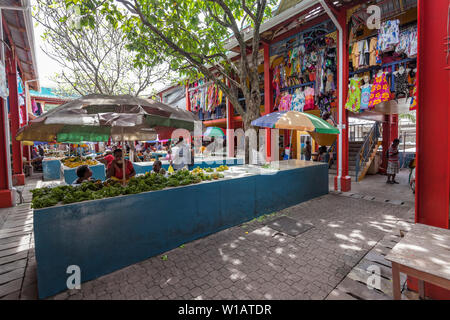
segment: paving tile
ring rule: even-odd
[[[0,274],[0,285],[4,284],[13,280],[20,279],[22,279],[24,275],[25,269],[26,268],[18,268],[8,272]]]
[[[16,254],[10,255],[3,257],[0,258],[0,265],[1,265],[12,262],[27,258],[27,253],[26,251],[22,251],[22,252]]]
[[[0,265],[0,275],[7,272],[20,268],[25,268],[27,261],[26,259],[21,259],[23,260],[19,260],[9,263]]]
[[[17,279],[10,282],[0,285],[0,300],[2,297],[15,292],[20,291],[22,281],[21,279]]]

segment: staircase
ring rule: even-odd
[[[356,178],[356,156],[359,151],[363,145],[364,141],[352,141],[354,142],[349,142],[349,174],[352,178]],[[333,175],[333,176],[337,175],[337,159],[334,159],[334,163],[333,164],[329,170],[329,174]]]
[[[379,124],[375,123],[370,132],[366,135],[362,141],[349,141],[349,170],[348,175],[356,181],[361,181],[365,176],[374,158],[381,143],[379,140],[380,136]],[[333,163],[329,170],[329,174],[334,176],[337,175],[337,163],[336,154],[335,154]]]

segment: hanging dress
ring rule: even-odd
[[[409,96],[409,89],[408,76],[406,71],[402,72],[404,73],[396,73],[398,74],[394,77],[395,83],[395,92],[396,100],[400,94],[404,94],[406,98],[407,97]]]
[[[350,78],[350,85],[347,103],[346,102],[345,108],[350,111],[355,112],[359,112],[361,103],[361,91],[359,83],[360,83],[360,79],[356,79],[352,78],[351,80]]]
[[[383,72],[381,76],[376,76],[374,82],[372,86],[370,98],[369,103],[369,109],[373,109],[376,105],[382,102],[388,101],[390,97],[390,91],[388,83],[386,79],[386,74]]]
[[[309,87],[305,89],[305,103],[304,110],[312,110],[315,108],[314,99],[314,89],[310,87]]]
[[[363,111],[368,109],[369,108],[369,104],[371,92],[372,85],[370,84],[368,85],[366,85],[361,88],[361,100],[360,111]]]

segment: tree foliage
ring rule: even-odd
[[[137,62],[141,67],[149,64],[155,55],[162,54],[167,58],[171,68],[190,78],[195,79],[204,77],[213,82],[221,89],[237,111],[243,116],[244,127],[249,127],[251,121],[260,115],[261,98],[257,68],[260,48],[260,27],[263,21],[269,17],[275,0],[115,0],[65,0],[68,6],[75,5],[80,8],[83,24],[95,25],[92,12],[101,12],[114,26],[120,26],[127,36],[129,50],[137,52]],[[227,46],[231,40],[238,50],[234,60]],[[245,100],[245,109],[238,101],[238,90],[243,92]],[[126,8],[127,13],[123,12],[122,8]]]
[[[166,65],[158,54],[153,55],[145,64],[137,63],[136,54],[127,48],[126,33],[108,17],[99,12],[91,12],[88,19],[78,19],[76,11],[67,10],[65,3],[59,0],[37,0],[34,9],[34,17],[44,28],[43,38],[44,42],[43,51],[62,67],[62,71],[54,74],[53,80],[58,83],[57,91],[62,94],[77,94],[84,95],[93,93],[110,94],[129,94],[137,96],[144,93],[149,94],[150,86],[156,81],[160,80],[168,74]]]

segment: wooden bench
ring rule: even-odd
[[[418,279],[419,283],[419,295],[421,299],[425,298],[425,282],[450,290],[450,230],[430,226],[421,224],[415,224],[402,240],[394,247],[386,257],[386,259],[392,262],[393,288],[394,300],[401,300],[400,275],[401,272]]]

